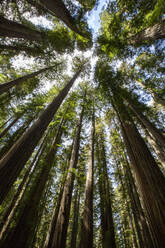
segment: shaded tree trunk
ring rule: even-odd
[[[104,248],[109,247],[116,248],[115,236],[114,227],[113,217],[112,210],[109,185],[109,181],[107,169],[106,154],[103,139],[104,141],[103,134],[102,132],[97,143],[97,152],[99,167],[99,183],[100,203],[101,219],[102,239],[102,244]]]
[[[16,79],[6,83],[0,84],[0,95],[4,93],[5,92],[6,92],[11,88],[15,86],[17,86],[21,84],[27,80],[32,78],[54,67],[52,67],[51,65],[51,67],[47,67],[38,71],[32,73],[21,77],[17,78]]]
[[[156,154],[157,155],[159,160],[161,163],[163,169],[165,170],[165,152],[159,144],[157,144],[157,143],[149,133],[146,133],[146,137],[148,142],[154,150]]]
[[[28,247],[32,245],[33,240],[35,239],[35,235],[36,223],[38,222],[39,218],[39,208],[40,202],[44,192],[46,184],[48,180],[49,176],[54,160],[57,149],[57,144],[59,143],[61,136],[62,132],[61,129],[63,124],[64,118],[63,116],[58,128],[50,150],[47,154],[45,158],[43,158],[44,162],[41,171],[36,179],[34,184],[31,189],[26,200],[24,208],[21,211],[18,222],[11,232],[9,234],[4,242],[5,247],[7,246],[12,247],[12,244],[15,244],[15,248],[20,247],[28,248]]]
[[[56,206],[54,210],[52,219],[51,223],[46,239],[45,243],[43,247],[44,248],[51,248],[51,247],[53,240],[55,229],[55,228],[57,221],[59,211],[60,207],[60,205],[62,197],[63,191],[63,186],[61,189],[58,197]]]
[[[119,98],[117,100],[117,94],[115,97],[115,103],[120,116],[120,118],[123,135],[124,140],[127,150],[129,156],[132,164],[133,170],[144,207],[147,217],[155,248],[161,247],[165,242],[165,215],[164,211],[165,199],[165,179],[144,141],[141,137],[138,131],[128,113],[125,106],[123,105],[122,101],[118,102]]]
[[[18,38],[22,38],[31,41],[42,41],[42,35],[39,31],[31,29],[22,24],[18,23],[14,21],[9,20],[2,16],[0,16],[0,37]]]
[[[45,142],[43,141],[38,150],[34,158],[26,172],[17,190],[17,191],[12,200],[4,215],[0,224],[0,239],[2,239],[4,234],[6,231],[15,212],[16,208],[21,200],[25,190],[25,185],[27,186],[29,182],[30,178],[29,178],[35,170],[37,166],[44,149]],[[33,171],[31,173],[32,168],[33,168]],[[29,179],[27,183],[27,181],[28,177]],[[34,169],[33,167],[34,166]]]
[[[161,169],[165,170],[165,151],[163,147],[159,144],[158,143],[156,139],[151,135],[149,131],[146,127],[141,121],[140,124],[143,129],[145,133],[146,139],[150,147],[150,149],[154,151],[158,158],[161,164]]]
[[[27,2],[34,6],[39,10],[42,12],[52,14],[52,11],[47,9],[42,5],[38,2],[40,1],[32,0],[26,0]]]
[[[84,110],[84,106],[85,102],[84,102],[78,123],[72,151],[72,153],[69,165],[69,170],[64,187],[62,198],[56,225],[55,229],[54,238],[52,243],[50,247],[53,248],[59,248],[63,247],[64,248],[66,244],[66,236],[68,227],[70,211],[72,195],[73,188],[75,176],[72,169],[76,169],[78,160],[79,153],[80,137],[83,116]]]
[[[83,217],[81,231],[81,233],[80,248],[85,248],[83,247],[89,248],[93,248],[93,183],[94,163],[94,149],[95,129],[95,123],[94,108],[93,110],[92,123],[91,138],[91,142],[90,146],[89,155],[88,169],[86,181],[85,192],[85,203]]]
[[[21,44],[19,44],[19,46],[8,45],[4,45],[0,44],[0,49],[1,51],[8,50],[6,51],[20,52],[22,51],[28,53],[30,55],[39,55],[44,52],[43,51],[42,49],[38,47],[33,47],[35,48],[25,46]]]
[[[39,117],[29,129],[24,133],[8,152],[0,161],[0,202],[2,202],[9,191],[12,185],[21,171],[24,166],[32,153],[35,147],[41,138],[47,127],[60,106],[67,95],[74,82],[77,78],[81,72],[82,68],[81,68],[66,85],[61,91],[47,107],[41,114]]]
[[[126,229],[131,229],[132,233],[132,237],[131,237],[130,233],[129,236],[127,233],[125,236],[126,243],[129,244],[126,246],[130,247],[131,243],[133,243],[136,248],[138,247],[137,243],[136,236],[133,224],[132,215],[130,210],[130,206],[127,192],[128,188],[127,190],[125,186],[126,185],[125,181],[122,175],[121,167],[119,167],[118,162],[115,158],[115,165],[117,170],[116,170],[119,183],[120,186],[121,184],[123,202],[125,203],[126,209],[125,219],[124,223],[126,224]],[[127,214],[129,218],[127,221]],[[118,153],[119,158],[120,160],[120,156]],[[132,239],[132,241],[130,240]]]
[[[9,150],[12,146],[18,139],[26,130],[30,125],[30,124],[32,121],[32,119],[31,119],[26,123],[24,123],[21,127],[17,129],[15,133],[12,135],[8,141],[0,151],[0,158],[2,158]]]
[[[127,157],[126,153],[122,145],[123,143],[120,136],[118,145],[114,147],[115,151],[120,158],[122,162],[122,166],[123,172],[125,179],[125,184],[121,184],[124,189],[124,185],[126,185],[127,190],[129,197],[131,205],[132,213],[134,218],[135,226],[139,243],[140,248],[154,248],[154,246],[149,230],[148,225],[139,197],[132,173]],[[115,125],[117,131],[118,127],[117,123],[116,122]],[[126,196],[123,197],[126,198]],[[118,167],[117,163],[116,164]]]
[[[129,39],[128,43],[132,45],[141,45],[145,43],[150,43],[156,41],[156,40],[165,38],[165,20],[163,20],[158,23],[154,25],[151,27],[145,29],[135,35]]]
[[[58,216],[61,203],[62,195],[63,195],[64,183],[66,179],[67,175],[66,176],[66,172],[68,169],[68,164],[70,163],[67,163],[67,167],[65,168],[65,172],[63,176],[62,174],[62,179],[60,185],[61,186],[60,189],[58,197],[56,201],[56,202],[52,216],[52,218],[49,228],[45,242],[43,248],[51,248],[52,246],[54,235],[56,225]]]
[[[79,34],[83,36],[82,32],[78,29],[77,25],[74,18],[73,18],[64,4],[62,0],[58,0],[54,1],[55,0],[50,0],[44,1],[46,0],[40,0],[39,2],[55,16],[64,22],[70,29]]]
[[[159,130],[148,120],[146,116],[142,115],[144,114],[140,112],[135,106],[132,102],[132,101],[127,98],[127,103],[128,101],[129,105],[138,118],[148,130],[150,132],[157,142],[159,144],[165,149],[165,138],[160,131],[161,130]]]
[[[142,208],[137,190],[134,181],[127,158],[126,159],[126,163],[124,168],[125,174],[127,181],[128,192],[131,200],[131,204],[132,210],[134,216],[135,224],[138,236],[140,248],[154,248],[154,245],[152,241],[151,235],[149,231],[148,226],[144,212]]]

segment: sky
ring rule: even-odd
[[[97,10],[95,10],[95,8],[91,11],[87,17],[88,17],[88,24],[91,29],[92,27],[92,31],[94,38],[96,38],[98,34],[98,30],[99,30],[101,24],[100,23],[100,14],[102,11],[104,7],[105,9],[107,0],[100,0],[99,3],[98,8],[97,6]]]
[[[93,36],[93,37],[95,40],[98,34],[98,31],[101,25],[100,20],[100,14],[106,5],[107,0],[100,0],[97,9],[95,7],[87,16],[87,20],[88,24],[91,29]],[[27,69],[31,69],[34,64],[34,59],[31,57],[30,59],[29,57],[27,61],[22,57],[20,56],[18,57],[13,59],[13,64],[18,70],[20,66],[20,65]],[[43,25],[41,26],[52,28],[52,25],[50,21],[43,17],[36,17],[32,18],[26,14],[26,18],[28,19],[36,25]],[[73,57],[81,54],[82,52],[75,50],[74,54],[67,56],[69,55],[64,55],[65,58],[68,62],[67,71],[66,73],[70,76],[72,76],[72,72],[71,67],[72,63],[71,62]],[[97,57],[92,56],[93,54],[93,49],[91,49],[83,53],[83,56],[87,58],[89,58],[92,69],[93,68],[97,60]],[[46,87],[47,90],[49,90],[55,82],[47,82]],[[75,86],[77,86],[81,79],[79,79],[78,81],[77,79]],[[92,73],[91,75],[91,80],[92,78]]]

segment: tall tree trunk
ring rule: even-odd
[[[165,149],[165,138],[160,131],[161,130],[159,130],[148,120],[146,116],[142,115],[144,114],[140,112],[135,106],[132,102],[132,101],[127,98],[127,103],[128,101],[129,105],[138,118],[148,130],[150,132],[157,142],[159,144]]]
[[[140,124],[143,129],[144,130],[147,141],[151,148],[151,150],[153,149],[158,158],[160,163],[161,163],[161,167],[160,165],[161,169],[163,169],[165,172],[165,152],[164,147],[163,147],[159,144],[158,143],[156,139],[154,138],[146,127],[141,121]]]
[[[42,41],[42,35],[39,31],[31,29],[22,24],[9,20],[2,16],[0,16],[0,37],[18,38],[22,38],[31,41]]]
[[[34,6],[39,10],[45,13],[53,14],[52,13],[52,11],[47,9],[42,5],[38,2],[40,1],[32,0],[26,0],[28,3]]]
[[[17,121],[22,117],[23,113],[21,114],[20,114],[7,126],[0,134],[0,139],[7,133],[12,126],[14,126]]]
[[[152,241],[151,235],[148,228],[148,224],[147,224],[143,209],[141,205],[138,193],[134,181],[127,158],[126,159],[125,167],[124,165],[123,168],[125,172],[127,186],[129,195],[131,200],[131,204],[132,210],[134,216],[135,224],[138,236],[140,248],[154,248],[154,245]]]
[[[104,136],[102,132],[97,143],[97,153],[99,165],[99,184],[100,202],[101,218],[102,238],[102,244],[104,248],[109,247],[116,248],[115,236],[114,227],[113,217],[112,210],[110,194],[109,181],[107,169],[106,155],[105,148],[103,140],[104,140]]]
[[[76,245],[77,241],[78,227],[78,221],[79,213],[80,197],[80,192],[79,194],[78,189],[76,189],[75,197],[74,201],[74,205],[73,212],[74,210],[73,222],[71,234],[71,238],[70,247],[74,248],[78,247]]]
[[[78,29],[77,25],[74,18],[73,18],[64,4],[62,0],[58,0],[54,1],[55,0],[50,0],[44,1],[46,0],[40,0],[39,2],[55,16],[64,22],[70,29],[79,34],[83,36],[82,32]]]
[[[58,197],[56,201],[56,202],[52,216],[51,222],[49,228],[45,242],[43,248],[51,248],[52,246],[54,235],[56,225],[58,216],[61,203],[62,195],[63,195],[64,183],[66,179],[67,176],[66,171],[67,171],[69,166],[68,167],[69,163],[67,163],[67,167],[65,168],[65,172],[63,172],[64,174],[62,175],[62,179],[60,185],[60,189]]]
[[[37,47],[32,48],[32,47],[25,46],[21,44],[19,44],[19,46],[8,45],[4,45],[0,44],[0,51],[4,51],[4,50],[16,52],[19,52],[23,51],[29,54],[30,55],[39,55],[44,52],[43,51],[41,48]]]
[[[154,150],[155,152],[158,157],[158,158],[161,163],[163,169],[165,170],[165,152],[159,144],[157,144],[157,142],[155,140],[150,134],[146,132],[146,136],[147,140],[150,145]]]
[[[18,78],[9,82],[1,84],[0,85],[0,95],[4,93],[5,92],[6,92],[11,88],[15,86],[17,86],[21,84],[27,80],[32,78],[54,67],[52,67],[51,65],[51,67],[47,67],[38,71],[32,73]]]
[[[2,202],[9,191],[14,182],[29,158],[33,151],[35,147],[41,138],[47,127],[60,106],[67,95],[74,82],[77,78],[82,70],[82,68],[81,68],[66,85],[61,91],[47,107],[41,114],[38,119],[34,123],[19,139],[13,146],[9,151],[0,161],[0,203]]]
[[[2,148],[0,151],[0,158],[2,158],[9,150],[12,146],[21,136],[26,130],[30,125],[30,124],[32,121],[32,120],[31,118],[28,122],[24,123],[21,127],[17,129],[15,133],[12,134],[12,135],[6,143]]]
[[[128,43],[132,45],[141,45],[145,43],[150,43],[156,41],[156,40],[165,38],[165,20],[163,20],[158,23],[154,25],[151,27],[145,29],[135,35],[129,39]]]
[[[132,212],[134,218],[135,226],[138,238],[140,248],[154,248],[154,245],[152,241],[151,235],[149,231],[148,224],[142,207],[134,180],[127,157],[125,150],[122,145],[123,143],[120,136],[119,137],[119,141],[118,145],[114,147],[115,151],[115,154],[121,158],[122,164],[123,173],[125,178],[125,183],[130,200]],[[115,122],[116,131],[118,126]],[[124,186],[125,185],[121,186],[124,187]]]
[[[122,193],[123,196],[122,197],[126,207],[126,211],[125,218],[126,218],[128,214],[129,220],[130,221],[125,221],[126,223],[126,227],[130,229],[131,229],[132,233],[132,236],[127,234],[125,239],[126,239],[129,245],[131,244],[130,239],[131,238],[132,238],[132,242],[134,245],[134,247],[137,247],[136,234],[135,236],[134,228],[133,224],[132,217],[130,209],[130,205],[128,201],[128,197],[127,190],[125,186],[126,183],[125,182],[123,179],[122,175],[123,173],[121,171],[121,167],[119,167],[118,162],[118,160],[117,162],[115,158],[115,165],[118,178],[119,182],[119,185],[121,185]],[[120,158],[121,157],[117,158],[120,159]]]
[[[134,124],[127,111],[125,106],[123,105],[122,101],[118,102],[119,98],[118,95],[115,95],[115,103],[120,116],[120,118],[124,140],[132,165],[136,180],[143,203],[148,220],[150,229],[153,239],[153,243],[155,244],[155,248],[161,247],[165,242],[165,215],[164,211],[165,199],[165,179],[158,166],[152,156],[149,150]]]
[[[92,124],[91,137],[91,141],[89,153],[89,159],[87,176],[86,180],[85,193],[85,203],[83,216],[82,225],[80,245],[80,248],[85,248],[83,247],[89,248],[93,248],[93,183],[94,163],[94,149],[95,129],[95,115],[94,110],[93,108]]]
[[[21,200],[25,190],[25,184],[26,186],[29,184],[30,177],[35,170],[37,166],[44,149],[45,143],[44,141],[43,141],[38,150],[34,158],[26,172],[22,180],[22,181],[19,186],[16,193],[13,198],[2,219],[0,226],[0,239],[2,239],[10,223],[11,219],[12,219],[15,212],[16,208]],[[27,182],[28,177],[29,179]],[[32,167],[34,166],[34,168]],[[33,168],[33,170],[31,169]],[[32,173],[31,171],[32,170]]]
[[[78,160],[79,153],[80,137],[83,116],[84,110],[84,102],[78,123],[74,142],[72,150],[72,153],[69,165],[69,170],[64,187],[62,198],[56,225],[53,242],[52,243],[50,247],[53,248],[61,248],[61,247],[65,248],[66,242],[66,237],[68,226],[69,220],[70,210],[72,195],[73,188],[75,176],[73,172],[71,170],[76,169]],[[85,101],[85,97],[84,100]]]
[[[39,218],[39,214],[38,216],[40,202],[44,192],[46,184],[48,180],[51,168],[54,161],[55,156],[57,149],[57,144],[59,143],[61,136],[62,132],[61,129],[63,124],[64,118],[63,116],[58,128],[50,150],[47,154],[45,158],[43,158],[44,162],[43,161],[43,166],[36,180],[29,193],[24,207],[20,214],[18,222],[11,232],[7,237],[4,242],[4,247],[8,246],[12,248],[12,244],[15,244],[15,248],[17,248],[22,247],[27,248],[32,245],[33,239],[36,237],[34,237],[36,226],[36,222],[37,224]]]

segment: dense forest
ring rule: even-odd
[[[5,0],[0,0],[0,205],[0,248],[165,248],[165,82],[165,0]]]

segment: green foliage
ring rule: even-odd
[[[80,208],[78,222],[78,230],[77,245],[79,246],[81,231],[81,220],[85,203],[84,199],[87,165],[88,161],[93,103],[95,108],[96,122],[94,176],[94,190],[93,194],[94,212],[93,218],[94,222],[94,245],[102,248],[101,225],[100,221],[101,211],[100,195],[107,202],[105,193],[100,194],[99,189],[100,180],[105,187],[106,178],[103,168],[107,162],[109,188],[115,229],[116,247],[121,248],[128,246],[133,247],[133,231],[130,221],[134,222],[130,196],[128,190],[128,177],[126,169],[127,161],[126,147],[121,136],[122,134],[116,113],[113,107],[115,102],[121,109],[123,103],[127,105],[127,111],[134,120],[139,131],[144,136],[144,131],[138,123],[135,115],[128,105],[127,100],[131,100],[139,111],[145,114],[150,121],[161,130],[163,130],[164,113],[158,106],[158,100],[163,99],[165,94],[164,77],[164,54],[161,41],[155,46],[131,47],[129,41],[141,31],[161,21],[164,13],[164,0],[158,0],[123,0],[109,1],[101,14],[101,27],[97,40],[92,40],[92,35],[87,25],[87,14],[90,19],[90,11],[98,5],[98,0],[86,1],[74,1],[68,0],[64,2],[82,35],[73,32],[61,22],[45,10],[35,7],[24,1],[2,1],[2,12],[11,19],[23,24],[34,30],[40,31],[43,38],[41,42],[32,42],[21,39],[1,39],[0,72],[0,84],[4,83],[45,67],[54,65],[56,66],[41,75],[28,80],[22,84],[11,89],[6,93],[0,96],[1,107],[0,112],[0,129],[1,133],[20,113],[24,113],[17,124],[13,126],[1,140],[0,149],[0,157],[3,157],[36,120],[52,100],[59,94],[66,83],[72,79],[71,73],[82,69],[80,76],[81,81],[77,81],[55,116],[50,123],[41,141],[45,144],[42,156],[40,157],[35,171],[31,171],[29,175],[29,184],[24,186],[25,191],[10,223],[9,231],[15,226],[18,219],[21,214],[25,204],[31,201],[30,194],[31,190],[37,191],[36,183],[43,168],[47,168],[46,157],[52,147],[52,143],[57,133],[57,129],[63,116],[64,120],[61,129],[62,136],[56,145],[57,153],[51,165],[51,170],[41,198],[38,210],[39,218],[35,221],[36,229],[34,243],[30,247],[43,247],[55,207],[59,204],[59,194],[63,187],[68,173],[74,174],[76,181],[74,185],[72,204],[74,201],[76,189],[78,188]],[[75,134],[76,124],[83,105],[85,106],[81,136],[78,164],[77,169],[68,169]],[[28,167],[38,151],[41,142],[35,148],[31,157],[15,182],[5,201],[0,207],[1,219],[10,204],[15,193],[20,185]],[[71,230],[74,214],[72,207],[69,223],[67,244],[70,248]],[[36,23],[41,20],[41,25],[31,23],[27,19],[31,19]],[[17,58],[21,58],[21,63],[16,65]],[[93,66],[92,58],[97,61]],[[135,230],[135,239],[139,238]],[[148,147],[154,155],[153,148]],[[104,155],[102,148],[103,144],[105,149]],[[111,235],[107,231],[107,239]],[[85,52],[90,55],[91,57],[87,57]],[[69,56],[73,55],[72,62]]]

